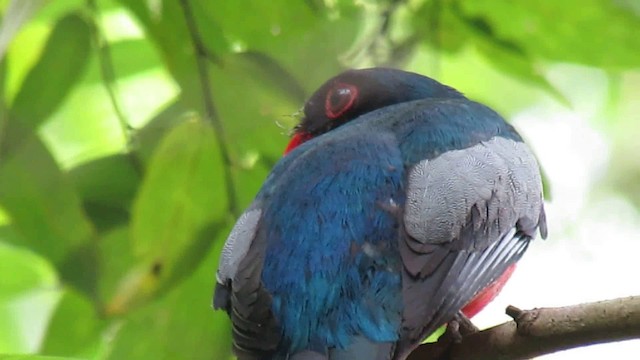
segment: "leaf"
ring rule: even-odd
[[[535,57],[528,53],[524,47],[519,43],[504,39],[496,35],[494,25],[482,17],[469,16],[464,13],[457,4],[454,4],[451,10],[454,17],[458,19],[458,24],[456,28],[466,29],[466,31],[477,47],[494,66],[508,74],[525,81],[546,91],[552,95],[560,102],[570,107],[570,103],[559,90],[552,86],[550,82],[546,79],[536,65],[536,61]]]
[[[11,276],[6,276],[0,277],[0,299],[22,295],[36,288],[56,285],[57,281],[54,270],[44,259],[26,250],[4,244],[11,232],[10,226],[4,226],[0,228],[0,274],[11,274]]]
[[[147,165],[157,146],[167,133],[175,126],[187,120],[189,115],[189,111],[180,96],[172,101],[156,115],[142,128],[133,132],[132,141],[135,156],[142,162]]]
[[[440,337],[441,336],[445,333],[446,329],[446,325],[442,325],[444,326],[441,326],[424,340],[423,343],[432,343],[437,342]]]
[[[120,2],[130,10],[144,27],[147,34],[160,51],[165,66],[180,85],[183,97],[191,108],[201,109],[201,95],[193,47],[184,18],[184,14],[179,1],[164,1],[161,6],[152,6],[138,0],[120,0]]]
[[[228,52],[258,52],[274,60],[280,68],[284,69],[296,79],[305,79],[302,84],[308,94],[328,78],[351,64],[343,65],[338,57],[349,50],[362,27],[366,21],[363,15],[365,7],[349,2],[342,2],[325,5],[319,12],[317,7],[301,1],[295,2],[278,0],[266,2],[252,2],[239,7],[233,2],[199,2],[201,9],[196,14],[205,39],[215,39],[215,29],[205,24],[212,23],[223,30],[229,43]],[[223,68],[232,63],[222,60]]]
[[[69,177],[76,189],[82,200],[85,211],[96,225],[100,231],[119,224],[128,220],[129,210],[141,181],[141,175],[137,158],[129,154],[115,154],[88,162],[72,169],[69,173]]]
[[[90,25],[79,15],[72,14],[64,17],[57,22],[48,39],[41,57],[27,75],[10,109],[10,115],[11,121],[18,122],[31,128],[35,128],[48,118],[58,107],[81,76],[88,62],[90,51]]]
[[[0,360],[82,360],[79,358],[64,357],[54,356],[32,355],[0,355]]]
[[[16,236],[9,226],[2,226],[0,230],[0,281],[0,334],[0,353],[22,353],[35,351],[41,336],[41,329],[45,326],[49,315],[58,298],[58,291],[52,291],[59,283],[54,269],[46,260],[30,251],[13,246],[2,242],[11,241],[10,237]]]
[[[10,153],[4,155],[0,164],[0,204],[12,219],[12,226],[21,233],[24,243],[20,244],[43,256],[56,265],[61,265],[72,252],[91,241],[94,236],[93,227],[84,214],[78,197],[68,179],[63,175],[52,157],[39,139],[32,134],[20,139],[19,146]]]
[[[1,158],[3,150],[5,147],[4,143],[6,135],[6,130],[8,122],[8,113],[6,101],[6,90],[7,68],[7,61],[3,58],[0,62],[0,158]]]
[[[129,207],[141,180],[139,166],[131,156],[127,154],[115,154],[86,163],[72,169],[69,173],[69,178],[72,181],[83,201],[90,203],[99,203],[107,206],[122,207]]]
[[[129,301],[133,303],[157,291],[169,280],[176,282],[176,273],[189,274],[197,267],[202,254],[194,254],[193,249],[203,246],[198,240],[198,234],[213,224],[222,222],[226,215],[227,197],[224,191],[222,162],[212,129],[200,121],[189,121],[176,126],[163,140],[152,157],[149,167],[133,206],[131,225],[131,241],[139,266],[132,269],[116,297],[117,301],[109,306],[118,309],[127,308]]]
[[[154,154],[133,207],[132,232],[132,240],[137,253],[153,258],[176,259],[180,252],[185,249],[194,234],[207,223],[222,216],[226,205],[226,196],[223,192],[222,173],[222,163],[212,129],[201,121],[190,121],[177,126],[168,134]]]
[[[129,238],[130,230],[127,225],[117,227],[103,234],[100,240],[98,248],[99,258],[97,262],[98,274],[98,294],[100,302],[99,306],[106,309],[102,310],[105,314],[124,313],[124,310],[105,308],[108,302],[112,304],[119,302],[114,297],[122,295],[117,293],[118,289],[130,270],[136,266],[136,261]]]
[[[110,55],[112,61],[113,71],[119,80],[132,76],[160,67],[162,64],[156,49],[153,48],[153,44],[148,39],[125,39],[108,44],[108,55]],[[91,67],[87,73],[84,81],[91,82],[102,82],[103,78],[98,67]]]
[[[210,239],[215,245],[215,250],[207,252],[207,259],[200,264],[195,272],[161,299],[131,314],[113,341],[113,350],[108,359],[113,360],[125,359],[154,360],[191,359],[192,360],[231,359],[231,334],[228,316],[222,311],[213,311],[210,306],[211,302],[212,271],[216,268],[219,253],[223,243],[221,235]]]
[[[11,0],[3,15],[2,23],[0,26],[0,60],[3,60],[8,46],[15,36],[26,22],[41,8],[45,1],[46,0]]]
[[[299,104],[304,103],[307,95],[303,86],[284,68],[273,58],[265,54],[255,51],[247,51],[236,55],[239,61],[243,60],[250,63],[252,68],[259,68],[260,72],[253,69],[255,74],[261,82],[268,86],[272,86],[273,89],[280,91],[291,100]]]
[[[83,0],[54,0],[56,1],[45,0],[46,5],[42,7],[40,11],[37,12],[32,22],[42,21],[49,23],[53,22],[66,15],[75,11],[80,11],[86,6],[86,2]]]
[[[40,353],[45,354],[52,354],[70,356],[75,356],[83,358],[94,358],[100,347],[102,339],[101,333],[107,325],[106,321],[99,318],[91,301],[80,294],[68,288],[59,303],[48,325],[45,338],[41,347]]]
[[[517,44],[529,54],[537,59],[541,58],[557,62],[571,62],[613,70],[629,69],[640,66],[640,52],[636,51],[640,46],[640,37],[636,36],[640,29],[640,17],[622,1],[595,0],[571,1],[542,0],[533,2],[504,0],[496,1],[465,0],[457,2],[463,12],[469,16],[483,18],[495,31],[496,38]]]

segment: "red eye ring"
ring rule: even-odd
[[[336,119],[342,115],[352,107],[358,95],[358,90],[356,86],[344,83],[337,83],[333,88],[328,91],[325,101],[325,112],[327,117],[331,119]]]

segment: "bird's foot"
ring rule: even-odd
[[[464,313],[460,312],[458,312],[455,317],[454,319],[459,325],[460,335],[465,336],[475,333],[479,331],[479,328],[475,326],[472,322]]]
[[[455,316],[447,325],[446,331],[443,336],[446,339],[451,341],[455,343],[460,343],[463,337],[475,333],[479,331],[479,330],[471,321],[468,317],[461,312],[458,312]]]

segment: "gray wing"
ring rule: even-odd
[[[213,303],[214,309],[225,309],[231,318],[233,335],[233,348],[238,359],[245,360],[261,359],[274,351],[280,340],[276,322],[271,312],[271,297],[266,290],[262,287],[260,274],[263,266],[265,241],[260,241],[260,224],[262,212],[257,204],[254,204],[238,219],[225,243],[222,251],[216,276],[216,283]]]
[[[430,160],[423,160],[409,170],[404,218],[404,235],[400,242],[400,249],[405,269],[403,280],[403,296],[405,304],[402,340],[397,351],[406,353],[426,336],[448,321],[482,289],[498,278],[506,269],[520,258],[538,229],[546,238],[546,228],[543,205],[541,181],[536,160],[524,143],[500,137],[496,137],[466,149],[450,151]]]

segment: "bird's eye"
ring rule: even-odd
[[[327,94],[325,102],[325,108],[326,116],[331,119],[336,119],[342,115],[353,106],[359,92],[355,86],[350,84],[339,83],[331,89]]]

